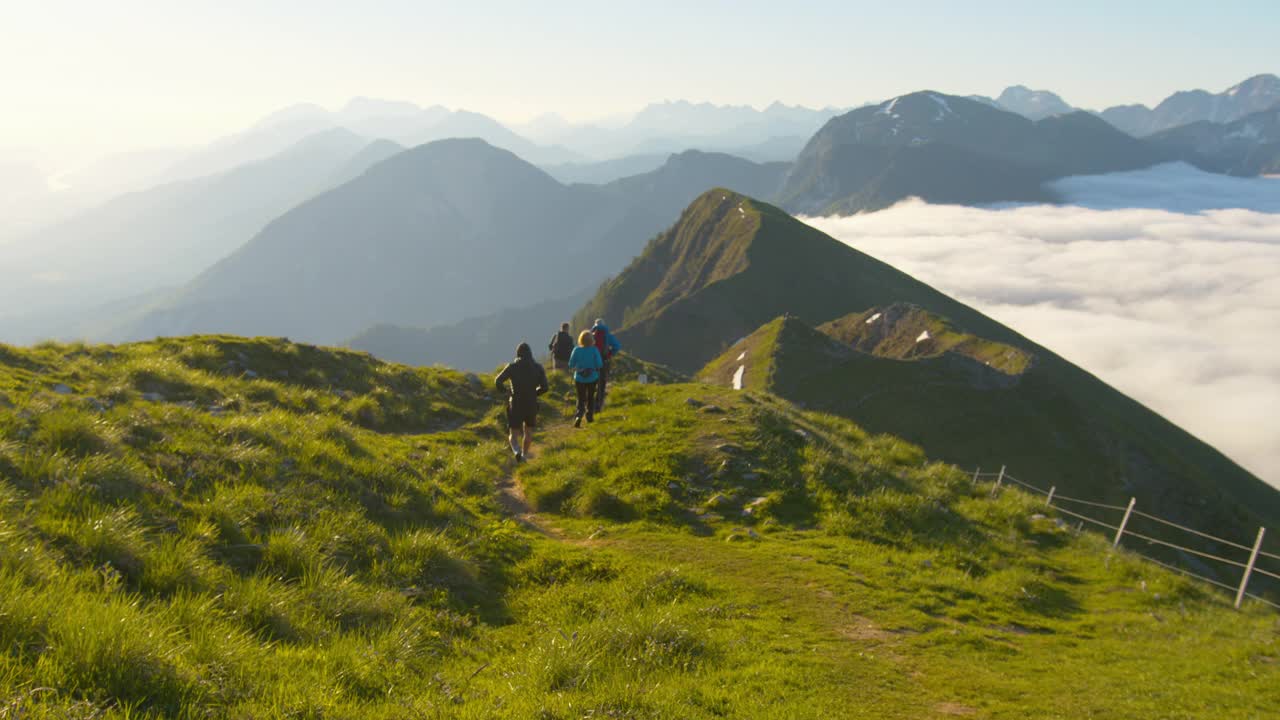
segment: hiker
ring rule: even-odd
[[[600,371],[604,364],[601,354],[596,347],[593,332],[589,330],[583,330],[578,337],[578,346],[572,352],[567,366],[575,372],[574,376],[577,395],[577,407],[574,426],[580,427],[584,415],[589,423],[593,422],[595,411],[595,395],[600,376]]]
[[[568,362],[575,345],[574,341],[569,332],[570,323],[562,323],[559,331],[553,337],[548,346],[551,356],[554,370],[568,370]]]
[[[516,349],[516,358],[496,376],[495,385],[500,392],[507,392],[506,382],[510,381],[510,389],[507,415],[509,430],[509,443],[517,462],[525,460],[530,450],[533,431],[537,424],[538,402],[537,398],[550,388],[544,368],[534,360],[530,346],[522,341]],[[517,430],[521,431],[522,439],[518,445],[516,437]]]
[[[596,411],[600,412],[603,408],[612,357],[621,350],[621,345],[609,330],[603,320],[598,318],[591,330],[595,346],[601,355],[603,365],[599,374],[598,388],[596,394]]]

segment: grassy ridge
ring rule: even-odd
[[[1260,718],[1277,698],[1277,636],[1272,612],[1254,606],[1245,616],[1225,612],[1225,597],[1125,554],[1109,552],[1104,538],[1072,532],[1041,513],[1041,502],[1016,491],[991,499],[954,468],[929,462],[919,448],[891,436],[873,435],[838,417],[801,411],[771,396],[684,385],[657,387],[620,386],[609,409],[590,430],[559,429],[540,457],[517,472],[531,502],[572,543],[617,563],[656,562],[705,583],[707,592],[685,600],[718,620],[688,623],[713,658],[677,678],[665,678],[661,692],[626,717],[719,717],[707,707],[733,708],[731,717],[944,717],[956,713],[984,717],[1211,717],[1221,713]],[[586,632],[599,606],[575,590],[567,592],[593,610],[584,617],[557,618],[546,634]],[[629,681],[626,668],[608,668],[593,679],[602,697]],[[710,686],[751,701],[704,705]],[[727,605],[733,629],[723,625]],[[739,668],[726,678],[725,664]]]
[[[47,345],[28,350],[0,347],[0,717],[635,718],[974,716],[1260,717],[1278,702],[1275,616],[1256,607],[1233,613],[1220,596],[1061,528],[1016,491],[990,501],[952,467],[929,462],[920,448],[831,416],[805,412],[773,396],[692,384],[616,386],[605,414],[582,431],[567,426],[567,380],[557,376],[533,462],[513,468],[503,449],[499,404],[481,380],[450,371],[388,365],[359,354],[264,340],[206,337],[113,347]],[[534,511],[534,531],[510,520],[497,487],[513,470]],[[637,363],[623,372],[677,379],[658,368]]]
[[[732,377],[744,346],[762,344],[746,364],[746,383],[924,445],[935,457],[967,466],[1006,464],[1043,486],[1119,504],[1136,495],[1150,499],[1147,510],[1180,522],[1224,530],[1272,525],[1280,518],[1280,493],[1203,442],[1078,367],[967,306],[761,202],[718,188],[701,196],[621,274],[603,285],[578,318],[601,316],[622,324],[615,330],[628,352],[683,372],[723,381]],[[810,327],[767,339],[769,323],[782,315]],[[865,351],[862,357],[839,364],[831,338]],[[867,326],[877,312],[884,317]]]
[[[878,307],[833,320],[818,327],[818,331],[860,351],[877,356],[905,360],[935,357],[950,353],[971,359],[1010,376],[1017,376],[1028,370],[1035,359],[1030,353],[1018,347],[981,338],[956,328],[946,319],[915,306],[904,304],[897,304],[884,307]]]

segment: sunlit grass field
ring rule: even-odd
[[[516,466],[505,449],[500,402],[486,378],[385,364],[359,353],[312,348],[278,340],[201,337],[113,347],[51,345],[0,349],[0,718],[180,717],[435,718],[830,718],[836,717],[1265,718],[1280,706],[1280,627],[1277,614],[1251,603],[1237,613],[1225,597],[1058,524],[1033,500],[1013,490],[992,498],[956,468],[928,461],[926,450],[830,416],[803,411],[772,396],[696,385],[619,383],[596,423],[577,430],[567,424],[569,384],[561,377],[547,399],[532,462]]]

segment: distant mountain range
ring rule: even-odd
[[[1095,113],[1119,129],[1136,137],[1146,137],[1170,129],[1202,122],[1228,124],[1252,114],[1274,108],[1280,103],[1280,78],[1272,74],[1259,74],[1218,93],[1198,90],[1179,91],[1169,96],[1153,109],[1140,104],[1114,106]],[[1017,84],[1008,88],[996,99],[973,97],[1034,120],[1074,112],[1081,109],[1072,106],[1056,94],[1046,90],[1033,90]]]
[[[1054,200],[1042,186],[1045,181],[1070,175],[1099,173],[1144,168],[1173,156],[1127,135],[1088,113],[1079,112],[1032,121],[978,101],[934,92],[917,92],[844,114],[829,121],[806,145],[789,172],[778,198],[790,212],[815,215],[852,213],[883,208],[911,195],[936,203],[976,204],[1015,201],[1033,202]]]
[[[1203,121],[1136,140],[1089,113],[1074,111],[1055,94],[1015,85],[995,99],[919,92],[843,113],[774,104],[764,109],[678,102],[650,105],[631,118],[585,128],[548,116],[525,128],[544,142],[534,144],[483,115],[397,102],[357,98],[336,112],[305,104],[287,108],[170,166],[168,176],[212,173],[124,195],[39,230],[0,241],[0,338],[19,341],[67,335],[113,339],[214,329],[281,334],[332,342],[353,338],[379,324],[423,329],[457,323],[448,294],[432,294],[438,288],[461,288],[449,267],[418,270],[434,289],[390,288],[382,277],[412,284],[393,264],[426,261],[432,242],[475,243],[489,263],[519,258],[540,271],[529,292],[485,298],[466,312],[470,318],[526,311],[596,283],[621,265],[707,187],[726,186],[806,215],[876,210],[913,195],[932,202],[973,204],[1054,201],[1044,182],[1066,176],[1133,169],[1180,159],[1214,172],[1248,175],[1277,172],[1276,111],[1267,109],[1222,124]],[[407,147],[440,134],[471,134],[492,140],[463,143],[452,161],[384,178],[377,194],[345,184],[405,154],[421,164],[441,151]],[[297,286],[345,276],[334,268],[344,262],[366,267],[349,302],[326,316],[343,322],[327,331]],[[1209,114],[1217,118],[1269,101],[1275,76],[1257,76],[1219,95]],[[514,184],[500,202],[497,177],[476,179],[466,165],[489,166],[494,142],[506,147]],[[626,155],[602,162],[549,143],[570,137],[585,152],[674,145],[681,152]],[[9,172],[10,202],[37,210],[28,188],[47,189],[49,180],[16,170]],[[559,269],[534,257],[530,243],[582,249]],[[479,334],[471,349],[458,350],[475,367],[490,361]],[[738,154],[684,150],[685,144],[736,145]],[[544,220],[548,208],[585,215],[581,222]],[[112,162],[76,181],[100,186]],[[170,158],[170,150],[150,152],[135,169]],[[796,154],[793,164],[749,159]],[[574,276],[542,285],[541,274]],[[598,238],[598,247],[587,252],[586,236]],[[224,301],[241,309],[222,313]]]
[[[778,184],[784,166],[764,165],[711,153],[687,153],[673,157],[659,170],[604,186],[564,185],[514,155],[473,139],[435,142],[392,156],[357,178],[282,215],[241,248],[164,301],[109,333],[109,337],[133,338],[204,331],[276,335],[329,343],[350,339],[378,324],[423,328],[458,323],[457,307],[477,316],[512,308],[527,308],[571,294],[600,281],[630,258],[707,184],[728,183],[766,191]],[[565,318],[550,314],[547,321],[557,324]]]
[[[682,101],[649,104],[624,122],[611,125],[595,124],[574,125],[554,115],[543,116],[534,122],[516,129],[538,142],[559,145],[585,156],[596,158],[614,158],[635,155],[665,155],[690,149],[733,153],[757,161],[789,161],[808,138],[827,120],[841,111],[835,108],[816,109],[773,103],[761,111],[751,107]]]
[[[441,365],[478,372],[490,372],[498,365],[514,356],[515,347],[520,342],[529,342],[537,356],[544,356],[550,336],[591,297],[594,289],[585,289],[571,296],[508,309],[480,317],[474,317],[428,329],[387,324],[377,325],[362,332],[344,344],[354,349],[368,352],[382,359],[413,365]]]
[[[780,209],[720,188],[700,197],[621,274],[605,284],[575,317],[575,327],[598,315],[613,321],[627,353],[720,383],[767,390],[815,408],[849,417],[873,432],[891,432],[924,445],[939,458],[966,466],[1005,462],[1044,484],[1094,497],[1125,499],[1133,493],[1155,498],[1161,513],[1211,524],[1280,518],[1280,495],[1216,451],[1084,371],[980,313],[798,221]]]
[[[652,171],[620,179],[602,186],[602,190],[621,198],[631,198],[662,218],[664,227],[694,199],[711,187],[728,186],[742,193],[770,197],[778,192],[790,164],[781,162],[757,163],[731,155],[690,150],[672,155],[659,167]]]
[[[458,321],[457,307],[477,314],[560,296],[584,286],[625,261],[661,223],[628,201],[588,186],[566,187],[511,153],[477,140],[446,140],[423,145],[391,157],[349,183],[308,200],[275,219],[245,245],[123,330],[127,338],[189,333],[197,329],[251,335],[282,335],[319,342],[338,343],[378,323],[425,326]]]
[[[356,134],[373,139],[386,139],[408,147],[447,138],[480,138],[497,147],[509,150],[534,163],[556,163],[571,162],[583,158],[562,149],[542,147],[516,134],[494,119],[478,113],[435,106],[423,108],[411,103],[357,97],[335,112],[313,104],[300,104],[277,111],[245,130],[219,140],[181,160],[161,175],[161,181],[204,176],[269,156],[307,136],[326,129],[344,128]]]
[[[604,186],[564,186],[524,161],[480,141],[440,141],[392,156],[356,179],[286,213],[246,245],[177,292],[113,328],[105,337],[132,338],[200,331],[280,335],[320,342],[351,341],[354,347],[394,349],[394,356],[426,364],[444,360],[427,350],[444,346],[437,338],[449,338],[449,350],[439,354],[466,368],[488,368],[512,353],[507,338],[496,357],[485,328],[508,327],[516,317],[524,327],[556,328],[582,300],[562,308],[556,301],[598,283],[636,254],[646,241],[710,184],[727,184],[767,192],[779,185],[785,164],[760,165],[710,152],[686,152],[668,159],[661,169]],[[459,320],[498,313],[478,324]]]
[[[1280,174],[1280,104],[1269,110],[1254,113],[1229,123],[1198,122],[1154,134],[1148,139],[1155,145],[1167,148],[1179,154],[1181,158],[1209,171],[1234,175],[1251,176],[1266,174]]]
[[[95,306],[134,296],[143,296],[160,288],[184,283],[236,249],[273,219],[319,193],[349,180],[399,148],[388,143],[373,144],[345,129],[323,131],[270,158],[207,177],[173,183],[122,196],[0,248],[0,333],[11,341],[33,340],[78,329]]]
[[[1102,117],[1117,127],[1135,136],[1144,137],[1169,129],[1198,122],[1229,123],[1251,114],[1276,107],[1280,102],[1280,78],[1272,74],[1256,75],[1217,94],[1202,90],[1180,91],[1168,97],[1153,109],[1140,105],[1128,105],[1109,108],[1100,113]]]

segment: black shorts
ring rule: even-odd
[[[510,428],[518,429],[522,427],[535,428],[537,423],[537,417],[538,407],[536,403],[530,403],[526,404],[509,404],[507,412],[508,424]]]

